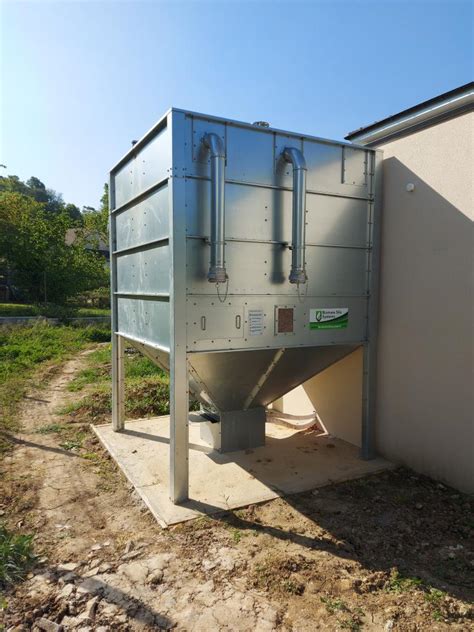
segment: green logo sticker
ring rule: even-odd
[[[316,308],[314,309],[310,309],[310,329],[315,329],[319,330],[326,329],[342,329],[348,327],[349,315],[349,308]]]

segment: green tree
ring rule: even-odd
[[[14,192],[21,193],[25,195],[29,195],[30,193],[28,186],[23,182],[22,182],[18,176],[12,175],[7,176],[0,176],[0,192]]]
[[[89,232],[90,235],[94,235],[103,243],[108,243],[108,222],[109,216],[108,203],[108,184],[104,184],[104,189],[100,204],[99,210],[91,209],[84,207],[83,212],[84,226],[85,230]]]
[[[77,206],[73,204],[65,204],[61,195],[52,189],[47,188],[43,182],[38,178],[34,176],[30,177],[25,183],[20,180],[18,176],[10,175],[6,177],[0,177],[0,191],[7,191],[20,193],[28,196],[40,203],[44,204],[45,210],[56,214],[61,212],[66,208],[71,219],[80,223],[82,221],[82,217]]]
[[[80,210],[75,204],[69,203],[64,205],[64,209],[69,217],[75,222],[79,225],[83,225],[83,217]]]
[[[109,210],[109,186],[106,182],[104,185],[103,194],[100,201],[100,211],[104,213],[108,214]]]
[[[48,204],[36,201],[34,197],[5,189],[0,195],[0,251],[7,263],[14,271],[15,283],[30,300],[37,301],[63,302],[66,298],[83,291],[96,288],[107,284],[108,274],[103,257],[86,247],[86,238],[81,229],[71,245],[66,244],[66,232],[71,226],[71,218],[64,207],[56,214],[46,208]]]
[[[64,208],[64,202],[61,195],[51,189],[47,189],[44,183],[39,178],[32,176],[27,180],[26,185],[29,190],[29,194],[38,202],[43,203],[46,210],[52,213],[60,213]]]

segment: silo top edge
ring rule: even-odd
[[[257,130],[261,133],[274,134],[279,134],[329,144],[361,149],[375,154],[375,150],[359,144],[325,138],[303,133],[280,129],[273,127],[257,127],[251,123],[192,111],[179,108],[172,107],[139,139],[135,145],[133,145],[111,169],[109,173],[113,174],[137,153],[154,136],[162,129],[166,127],[168,116],[174,112],[183,114],[189,116],[248,129]]]

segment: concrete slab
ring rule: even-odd
[[[266,446],[254,449],[223,454],[212,451],[200,438],[199,423],[190,423],[190,447],[189,456],[190,478],[190,501],[180,506],[173,505],[168,496],[169,480],[169,416],[128,421],[123,432],[115,433],[110,425],[95,426],[94,431],[137,491],[156,519],[163,527],[191,519],[203,514],[210,514],[268,500],[287,494],[305,491],[331,483],[360,477],[393,467],[392,463],[380,458],[369,461],[360,460],[355,446],[313,430],[298,431],[272,423],[266,423]]]

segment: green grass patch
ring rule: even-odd
[[[125,369],[127,378],[133,379],[134,378],[142,378],[157,375],[161,376],[167,380],[167,374],[149,359],[138,354],[134,355],[127,355],[125,361]]]
[[[65,415],[72,414],[72,415],[82,407],[82,401],[78,400],[77,401],[71,402],[63,407],[59,410],[56,412],[61,415]]]
[[[92,308],[77,308],[74,312],[74,316],[79,317],[103,317],[110,316],[111,311],[108,309],[96,308],[90,307]]]
[[[83,423],[97,423],[108,421],[111,413],[111,344],[100,347],[85,358],[87,365],[69,384],[68,389],[73,392],[85,391],[84,395],[79,399],[70,403],[59,411],[61,415],[69,415],[75,421]],[[125,411],[128,418],[137,418],[169,414],[169,376],[153,362],[132,349],[127,349],[125,356]],[[191,409],[198,409],[197,404],[191,401]]]
[[[47,366],[61,361],[91,344],[110,340],[110,329],[105,326],[91,326],[81,327],[61,325],[57,326],[51,326],[43,322],[38,322],[28,326],[12,325],[0,327],[0,453],[8,447],[7,434],[18,429],[18,406],[26,391],[36,371],[41,367]]]
[[[39,311],[38,306],[34,305],[23,304],[9,303],[0,303],[0,317],[8,317],[31,316],[36,316],[40,315]]]
[[[110,316],[110,309],[91,307],[80,307],[56,305],[51,303],[43,304],[0,303],[0,317],[36,317],[41,316],[51,318],[72,318],[103,317]]]
[[[97,368],[90,367],[79,372],[77,376],[68,384],[67,389],[71,392],[75,392],[80,391],[89,384],[97,383],[101,378],[100,372]]]
[[[111,345],[105,345],[91,353],[86,359],[87,367],[78,373],[76,377],[68,384],[68,390],[72,392],[77,392],[82,390],[89,385],[98,385],[110,382],[111,364]],[[168,380],[166,373],[150,360],[131,350],[131,352],[125,355],[125,369],[127,380],[130,382],[135,379],[159,376],[166,381]]]
[[[125,386],[125,410],[128,418],[137,418],[169,414],[169,383],[168,378],[165,374],[151,376],[144,378],[127,378]],[[59,411],[61,415],[70,415],[74,420],[83,423],[96,423],[109,420],[111,412],[111,393],[110,380],[93,388],[93,390],[79,400],[71,403]]]
[[[36,560],[33,550],[33,535],[14,534],[6,529],[3,525],[0,525],[0,588],[5,588],[10,584],[22,580],[28,571],[34,564]]]

